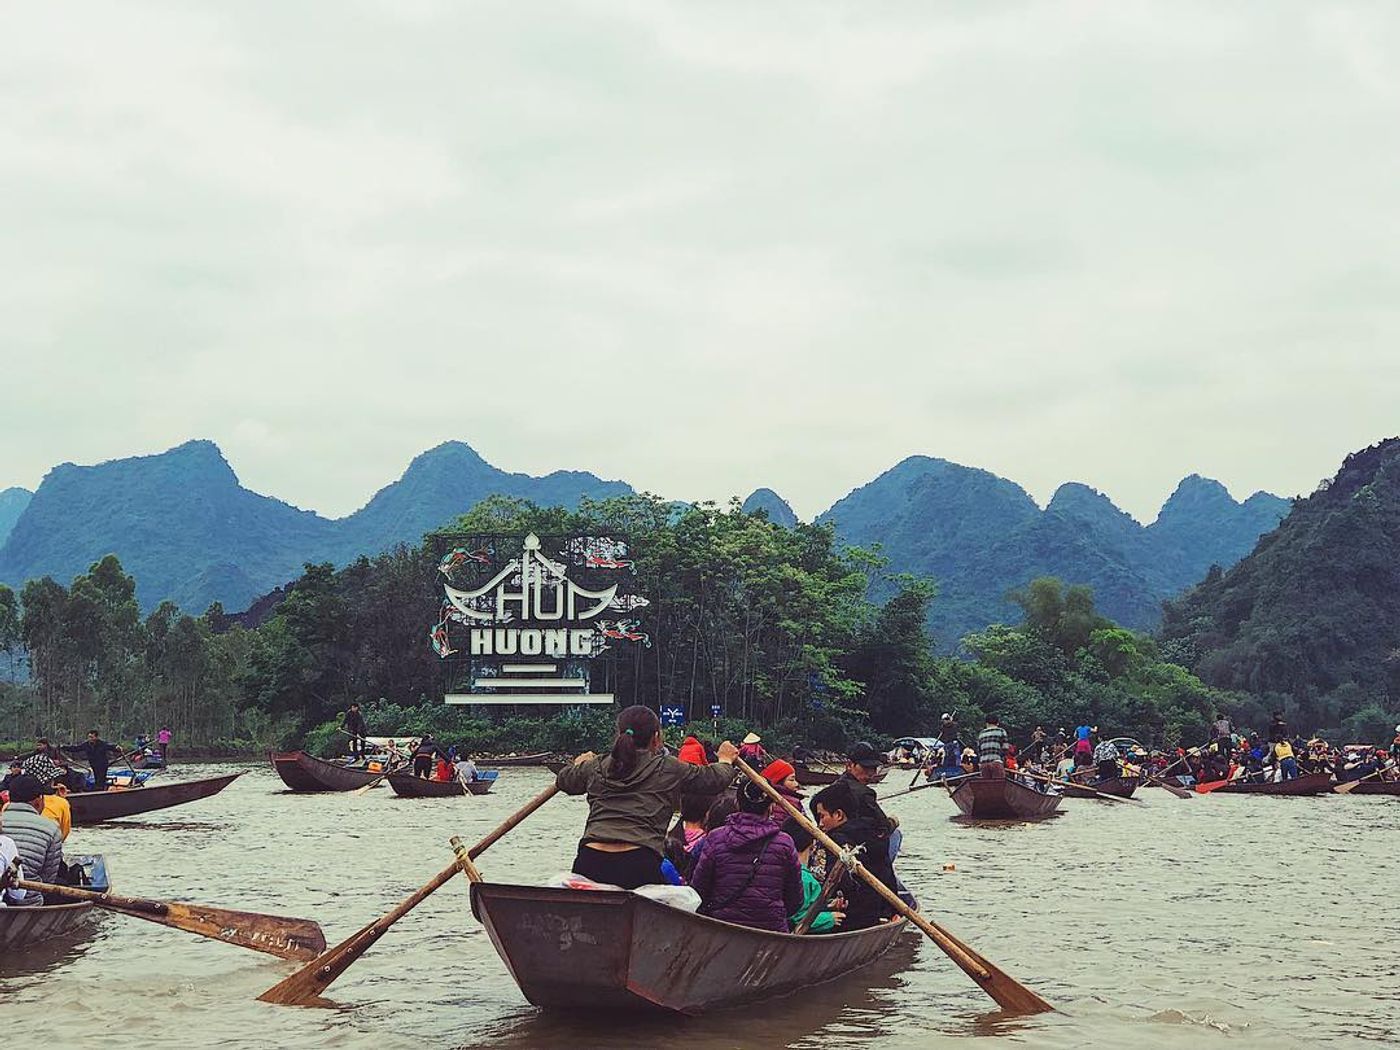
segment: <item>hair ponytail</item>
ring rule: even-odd
[[[611,753],[611,760],[608,775],[621,779],[628,777],[636,768],[639,754],[648,749],[652,740],[660,729],[660,722],[655,712],[646,706],[637,705],[624,709],[617,717],[617,734]]]

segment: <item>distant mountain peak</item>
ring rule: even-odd
[[[762,487],[753,491],[743,503],[741,509],[746,513],[765,512],[770,522],[788,528],[794,527],[798,522],[797,516],[786,501],[770,488]]]
[[[31,501],[33,493],[21,487],[16,486],[0,490],[0,548],[3,546],[11,531]]]

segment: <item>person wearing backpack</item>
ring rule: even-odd
[[[804,895],[800,861],[792,838],[770,820],[770,797],[754,783],[745,782],[737,790],[738,811],[730,815],[722,826],[708,833],[691,876],[691,885],[702,897],[700,913],[720,920],[776,932],[788,932],[788,917],[802,906]]]

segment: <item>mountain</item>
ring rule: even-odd
[[[49,574],[65,584],[107,553],[115,553],[137,582],[137,598],[147,611],[168,598],[188,611],[201,612],[214,600],[235,611],[299,575],[306,560],[343,562],[405,542],[416,543],[427,530],[447,524],[491,493],[525,497],[542,504],[576,505],[581,496],[604,497],[632,491],[627,485],[578,472],[557,472],[541,478],[504,472],[486,463],[467,445],[452,441],[415,457],[400,480],[380,490],[364,508],[341,520],[331,520],[243,488],[216,444],[193,440],[161,454],[112,461],[93,466],[60,465],[49,472],[20,515],[0,552],[0,580],[17,587],[29,579]]]
[[[33,494],[24,488],[12,487],[0,491],[0,547],[4,544],[15,524],[31,500]]]
[[[1231,565],[1284,515],[1288,502],[1260,493],[1240,505],[1218,483],[1194,476],[1183,481],[1151,526],[1144,527],[1096,489],[1074,482],[1061,485],[1043,512],[1019,485],[983,470],[927,457],[911,457],[836,503],[817,520],[832,522],[843,539],[860,546],[879,545],[891,572],[934,577],[940,590],[931,606],[929,624],[940,647],[951,649],[964,634],[993,622],[1015,622],[1020,612],[1007,595],[1039,575],[1054,575],[1069,583],[1093,586],[1098,609],[1120,623],[1143,629],[1157,626],[1161,601],[1197,581],[1211,564]],[[875,597],[887,595],[889,588],[876,588]]]
[[[1212,571],[1206,579],[1166,607],[1162,632],[1163,642],[1185,655],[1205,681],[1222,687],[1288,696],[1301,713],[1301,726],[1332,725],[1369,702],[1394,714],[1400,711],[1400,438],[1392,438],[1347,457],[1336,476],[1307,498],[1297,501],[1279,527],[1261,540],[1255,550],[1226,572]]]
[[[788,503],[773,490],[765,487],[756,490],[742,503],[742,510],[746,513],[764,512],[772,523],[788,528],[798,525],[798,519]]]
[[[340,521],[332,560],[345,561],[364,553],[374,554],[400,542],[416,542],[425,533],[448,523],[491,494],[526,498],[542,506],[557,505],[576,507],[583,496],[598,499],[629,494],[634,490],[624,482],[603,480],[588,472],[559,471],[540,477],[506,472],[489,464],[467,444],[451,440],[415,457],[399,480],[378,491],[364,507]]]
[[[216,445],[208,441],[190,441],[166,452],[88,466],[66,463],[52,469],[45,477],[0,552],[0,579],[15,586],[45,574],[66,583],[108,553],[115,553],[137,581],[137,598],[147,610],[166,598],[198,613],[216,598],[230,608],[240,608],[271,587],[298,574],[305,554],[327,544],[333,524],[317,515],[244,489]]]

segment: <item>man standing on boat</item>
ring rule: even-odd
[[[97,731],[93,729],[88,732],[85,742],[63,746],[63,750],[76,755],[81,755],[90,768],[93,775],[93,791],[106,791],[108,783],[109,757],[122,754],[120,749],[101,739]]]
[[[365,754],[367,726],[358,703],[351,703],[344,715],[344,729],[350,737],[350,754],[352,758],[359,759]]]
[[[989,714],[986,718],[986,726],[978,737],[978,757],[981,779],[1005,779],[1005,758],[1008,739],[1006,732],[1000,726],[998,716]]]

